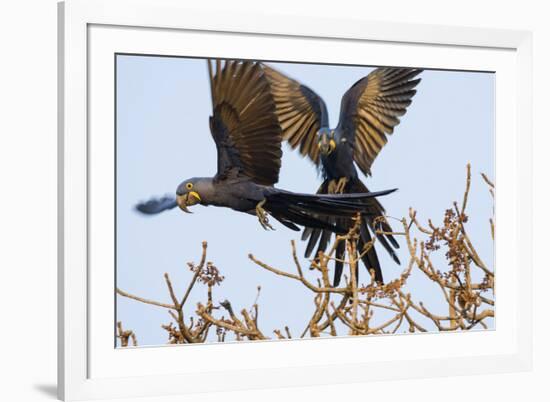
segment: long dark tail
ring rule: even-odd
[[[309,194],[295,193],[277,189],[273,189],[267,194],[265,208],[274,218],[293,230],[297,230],[297,225],[328,232],[321,238],[321,245],[329,242],[331,233],[347,233],[347,221],[358,213],[368,216],[376,211],[371,208],[373,197],[383,196],[396,190],[395,189],[376,192],[352,193],[344,194]]]
[[[385,210],[376,198],[371,198],[366,201],[369,213],[364,215],[360,228],[360,237],[357,245],[357,249],[359,253],[372,241],[371,232],[374,233],[375,229],[379,229],[387,233],[392,232],[391,226],[385,221],[377,223],[375,228],[375,218],[385,215]],[[308,240],[304,257],[309,258],[315,246],[317,246],[316,257],[320,251],[325,251],[329,244],[331,235],[330,231],[319,229],[321,228],[309,227],[303,231],[302,240]],[[378,257],[375,249],[372,244],[369,250],[362,255],[362,261],[368,271],[374,270],[375,280],[380,283],[383,283],[383,277]],[[333,285],[338,286],[342,277],[346,249],[343,241],[336,247],[335,254],[336,258]],[[399,244],[393,236],[389,234],[385,235],[378,235],[377,239],[380,243],[387,251],[396,263],[401,264],[394,249],[399,248]],[[349,180],[344,189],[344,195],[351,193],[369,193],[367,188],[359,178]],[[337,217],[328,218],[332,224],[345,228],[347,232],[354,223],[350,218]],[[317,194],[328,194],[330,180],[325,180],[318,190]],[[358,272],[356,272],[356,278],[358,278]]]

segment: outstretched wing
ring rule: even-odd
[[[276,111],[283,133],[283,140],[288,141],[292,148],[298,148],[301,154],[309,157],[317,166],[319,163],[319,151],[317,145],[316,136],[319,129],[328,126],[328,115],[325,103],[314,91],[274,69],[264,64],[265,73],[270,83],[276,107]]]
[[[377,68],[368,75],[355,83],[346,93],[342,99],[339,121],[337,131],[354,147],[354,161],[365,175],[370,175],[370,169],[374,160],[387,141],[387,135],[393,133],[394,127],[400,123],[399,117],[405,114],[416,92],[415,88],[421,79],[413,79],[423,70],[410,68]]]
[[[217,59],[215,72],[213,72],[210,59],[208,63],[210,75],[213,106],[213,115],[210,119],[210,127],[218,152],[218,168],[216,179],[223,179],[230,175],[245,175],[258,184],[272,185],[278,181],[282,155],[281,144],[281,131],[275,111],[275,106],[267,79],[261,66],[257,62],[228,60],[223,64]]]

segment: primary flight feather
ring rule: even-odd
[[[358,176],[356,166],[367,176],[371,176],[371,166],[390,135],[411,103],[420,79],[416,78],[423,70],[411,68],[377,68],[351,86],[342,98],[338,126],[330,130],[327,108],[323,99],[311,89],[271,67],[264,64],[264,69],[270,83],[284,140],[313,162],[322,172],[324,180],[316,194],[369,193],[367,188]],[[372,198],[367,201],[370,210],[375,212],[365,217],[360,228],[359,251],[372,242],[372,233],[378,229],[384,232],[376,238],[398,264],[399,260],[394,250],[400,246],[392,235],[390,225],[382,219],[376,226],[376,218],[385,214],[384,209],[377,199]],[[327,248],[331,235],[330,231],[310,227],[305,229],[302,238],[308,242],[305,254],[308,258],[317,246],[316,255]],[[363,256],[362,260],[368,270],[374,270],[376,282],[384,282],[376,250],[373,246]],[[338,285],[342,276],[345,245],[342,241],[336,251],[334,286]],[[349,219],[333,216],[328,220],[339,227],[350,228],[353,222]]]
[[[230,208],[237,211],[256,215],[264,229],[272,228],[268,219],[268,214],[291,230],[299,230],[299,226],[339,233],[346,232],[346,227],[340,226],[339,221],[331,218],[350,219],[358,213],[368,217],[377,213],[370,200],[377,196],[388,194],[395,190],[341,194],[301,194],[278,189],[273,186],[278,181],[282,154],[281,145],[283,134],[269,80],[261,64],[256,62],[231,60],[224,61],[216,60],[214,67],[209,59],[208,64],[213,111],[209,121],[210,132],[217,148],[217,174],[213,177],[196,177],[185,180],[178,185],[175,195],[151,200],[137,205],[136,209],[145,214],[155,214],[177,207],[189,213],[188,207],[197,204]]]

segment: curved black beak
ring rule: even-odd
[[[319,149],[321,153],[321,154],[326,155],[325,156],[329,154],[335,149],[336,145],[334,139],[330,138],[328,134],[324,133],[319,136],[321,137],[320,138],[318,144]]]

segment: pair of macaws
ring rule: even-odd
[[[291,230],[300,230],[299,226],[304,227],[302,239],[308,241],[305,254],[308,258],[317,245],[317,253],[326,249],[333,233],[346,233],[353,224],[352,218],[359,213],[362,217],[357,248],[361,250],[372,241],[371,231],[395,261],[399,261],[394,249],[399,247],[387,222],[375,218],[385,215],[384,209],[375,197],[391,193],[396,189],[374,192],[370,192],[360,179],[356,167],[369,177],[372,163],[382,148],[411,103],[420,79],[415,77],[423,70],[410,68],[378,68],[354,84],[342,97],[339,124],[330,130],[326,105],[316,92],[259,61],[216,60],[214,68],[208,59],[213,110],[210,120],[210,130],[217,148],[217,174],[213,177],[197,177],[185,180],[178,186],[174,197],[155,198],[136,206],[137,210],[146,214],[154,214],[177,207],[188,213],[188,207],[196,204],[218,206],[256,215],[264,229],[272,228],[268,219],[268,214]],[[323,181],[316,194],[295,193],[274,188],[278,180],[282,154],[281,144],[284,140],[319,167],[322,173]],[[375,248],[371,247],[361,258],[368,271],[374,270],[376,281],[383,283],[383,277]],[[337,247],[333,285],[338,286],[342,275],[346,244],[341,241]],[[381,229],[382,234],[376,235],[375,229]]]

